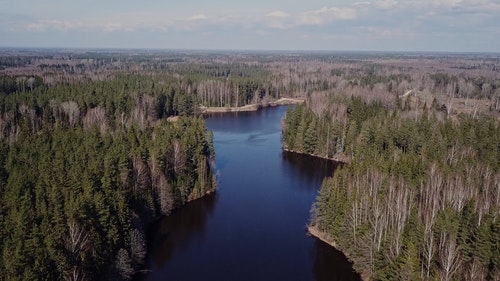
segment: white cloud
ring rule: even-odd
[[[265,15],[265,18],[262,19],[256,18],[252,20],[257,24],[260,22],[264,23],[267,27],[278,29],[285,29],[293,27],[295,25],[293,17],[289,14],[283,11],[274,11]]]
[[[357,14],[356,10],[350,7],[341,8],[337,7],[324,7],[318,10],[307,11],[301,14],[299,18],[299,23],[307,25],[321,25],[335,21],[340,20],[351,20],[356,18]]]
[[[350,7],[341,8],[337,7],[325,7],[315,10],[310,10],[294,14],[290,14],[283,11],[273,11],[266,14],[264,18],[255,17],[248,19],[256,24],[263,23],[270,28],[285,29],[299,28],[302,26],[320,26],[337,21],[350,20],[354,19],[358,16],[356,10]]]
[[[114,22],[109,22],[111,23],[106,23],[100,26],[97,27],[105,32],[110,32],[123,31],[132,32],[136,30],[137,29],[133,26],[127,26],[126,24]]]
[[[205,15],[203,14],[196,14],[198,15],[194,15],[188,18],[187,20],[192,21],[197,21],[210,19]]]
[[[100,32],[112,33],[129,32],[141,32],[159,35],[163,32],[172,32],[164,38],[175,38],[175,30],[182,34],[182,38],[198,38],[202,35],[208,37],[227,36],[229,32],[236,38],[259,36],[254,42],[262,41],[262,36],[266,36],[266,42],[277,41],[288,36],[295,39],[298,45],[307,42],[312,45],[322,38],[339,38],[359,42],[371,41],[398,40],[406,42],[410,33],[416,38],[431,38],[436,32],[455,35],[458,39],[460,34],[479,32],[484,36],[497,36],[500,23],[500,1],[496,0],[363,0],[359,2],[299,10],[290,3],[290,8],[277,6],[252,10],[236,9],[229,11],[200,9],[194,13],[190,10],[179,11],[173,14],[172,10],[167,13],[161,10],[142,9],[137,11],[106,13],[70,17],[66,15],[42,15],[33,18],[5,17],[0,16],[0,30],[20,34],[24,31],[52,33],[73,31],[93,33]],[[433,45],[434,36],[427,44]]]
[[[391,0],[380,0],[374,2],[374,6],[380,9],[392,9],[397,7],[399,3],[397,2],[399,1]]]
[[[436,11],[437,14],[444,13],[448,11],[457,11],[480,12],[490,14],[493,12],[500,12],[500,4],[498,1],[490,0],[423,0],[419,2],[414,2],[413,6],[425,10],[431,10]]]
[[[270,17],[285,18],[290,16],[289,14],[283,11],[274,11],[269,13],[265,16]]]
[[[86,31],[90,32],[94,31],[109,32],[131,32],[136,31],[139,29],[145,29],[159,31],[167,31],[169,24],[168,22],[160,22],[152,21],[148,22],[131,20],[127,22],[112,18],[107,20],[101,20],[97,19],[93,20],[40,20],[26,24],[24,30],[32,32],[45,32],[58,31],[62,32],[75,31]]]
[[[178,30],[205,31],[209,28],[214,30],[227,28],[262,29],[299,29],[306,26],[318,28],[328,28],[333,23],[349,22],[352,28],[369,24],[379,26],[384,25],[388,28],[395,24],[418,27],[418,23],[425,25],[425,21],[432,20],[440,20],[448,26],[452,26],[454,22],[461,23],[473,19],[474,24],[479,25],[487,19],[495,20],[496,12],[500,12],[500,4],[492,0],[422,0],[418,1],[394,0],[375,0],[359,2],[341,6],[332,6],[292,13],[284,10],[272,10],[266,13],[261,13],[238,11],[232,13],[220,14],[216,11],[202,11],[191,16],[179,13],[178,17],[166,16],[160,11],[151,11],[120,13],[91,18],[60,19],[62,18],[36,20],[22,24],[25,30],[32,32],[65,31],[73,30],[111,32],[146,30],[167,32],[165,31]]]
[[[40,20],[42,21],[38,21],[31,23],[29,23],[25,28],[29,31],[42,32],[50,30],[64,31],[68,31],[72,29],[84,27],[82,26],[86,26],[80,22],[76,21],[56,20]]]
[[[352,4],[353,7],[360,6],[367,6],[371,5],[371,3],[367,1],[362,1],[360,2],[356,2]]]

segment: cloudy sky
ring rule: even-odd
[[[500,52],[500,0],[424,0],[416,1],[396,0],[358,1],[293,0],[285,1],[263,0],[176,0],[0,0],[0,46],[9,47],[151,48],[277,50],[352,50],[403,51]]]

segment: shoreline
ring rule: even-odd
[[[348,158],[347,160],[347,157],[339,157],[331,158],[314,154],[306,153],[293,150],[283,147],[283,151],[284,151],[297,154],[305,155],[313,157],[322,159],[327,160],[333,161],[342,164],[347,164],[350,162]]]
[[[256,111],[261,108],[278,106],[283,105],[299,104],[305,102],[305,98],[281,98],[275,101],[272,101],[266,104],[249,104],[244,106],[236,107],[212,107],[200,106],[199,109],[202,114],[211,113],[218,113],[241,112],[247,112]]]
[[[318,229],[317,226],[313,226],[309,224],[308,226],[307,224],[307,231],[308,235],[312,236],[320,240],[339,251],[343,253],[345,256],[353,265],[353,269],[360,277],[362,281],[367,281],[371,280],[369,273],[365,271],[366,272],[359,272],[354,269],[354,261],[350,258],[349,254],[345,252],[341,249],[338,246],[336,242],[331,236],[324,232]]]
[[[135,281],[139,281],[146,280],[148,275],[151,271],[151,267],[149,266],[150,258],[149,254],[152,248],[152,243],[154,243],[154,239],[153,229],[157,228],[158,224],[160,224],[163,219],[170,216],[174,213],[182,209],[191,203],[195,201],[200,200],[209,196],[217,196],[217,182],[214,175],[213,177],[214,185],[212,189],[207,190],[198,197],[193,198],[189,198],[189,196],[184,204],[175,208],[171,210],[169,214],[163,214],[152,218],[152,220],[144,225],[145,237],[146,245],[146,249],[145,258],[143,262],[139,267],[140,269],[135,272],[130,280]]]
[[[317,238],[322,241],[338,250],[339,250],[338,246],[334,239],[332,238],[326,233],[318,229],[316,226],[309,225],[307,226],[308,234]],[[346,256],[352,263],[352,260],[346,255]],[[345,254],[346,253],[342,252],[343,253]]]

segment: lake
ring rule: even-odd
[[[286,106],[261,109],[257,112],[231,113],[212,115],[206,119],[207,127],[213,131],[218,175],[218,188],[216,193],[190,203],[161,220],[155,227],[148,258],[150,272],[146,280],[356,280],[360,280],[358,275],[352,271],[352,266],[343,254],[317,239],[307,235],[306,225],[309,219],[311,206],[317,196],[323,177],[332,174],[336,167],[334,162],[281,151],[281,120],[287,110]]]

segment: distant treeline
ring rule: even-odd
[[[252,69],[238,70],[222,68],[211,69],[192,67],[179,69],[175,72],[169,72],[146,75],[137,75],[121,74],[97,81],[92,82],[80,80],[63,83],[57,83],[50,88],[44,87],[43,77],[37,76],[18,76],[0,75],[0,93],[7,94],[34,92],[32,97],[25,97],[33,100],[43,98],[39,95],[45,96],[54,94],[57,98],[70,96],[76,87],[84,88],[81,92],[85,95],[95,95],[87,100],[91,102],[104,102],[103,96],[111,93],[109,87],[114,87],[118,96],[133,90],[142,90],[129,93],[138,94],[146,93],[163,100],[169,107],[174,101],[175,95],[184,96],[189,99],[194,109],[200,105],[211,106],[242,106],[250,104],[259,104],[275,100],[283,96],[289,96],[284,89],[272,84],[265,71]],[[114,103],[122,98],[113,98],[110,102]],[[172,114],[171,108],[166,108],[167,114]],[[161,107],[159,113],[163,113]],[[130,95],[129,99],[134,98]]]
[[[325,94],[311,97],[308,103],[289,110],[283,123],[284,147],[291,150],[347,161],[331,178],[325,179],[312,212],[311,226],[319,230],[351,258],[355,268],[369,280],[498,280],[500,274],[500,121],[484,115],[474,116],[463,114],[451,116],[437,104],[419,104],[414,102],[415,98],[400,99],[396,97],[390,103],[358,97]]]
[[[146,251],[145,229],[153,219],[170,213],[173,209],[214,190],[215,185],[212,173],[214,154],[211,134],[206,130],[203,119],[194,115],[195,109],[189,94],[165,86],[160,88],[152,77],[127,76],[100,82],[83,82],[45,87],[36,87],[30,90],[0,95],[0,247],[1,251],[0,280],[107,280],[130,279],[135,272],[143,268]],[[167,116],[182,115],[175,121],[167,121]]]
[[[360,53],[336,53],[320,52],[316,53],[272,52],[207,52],[200,51],[94,50],[22,50],[12,53],[0,52],[0,78],[8,80],[15,80],[18,86],[8,88],[9,92],[32,90],[19,77],[40,78],[44,85],[90,81],[112,80],[121,75],[162,76],[162,81],[175,81],[185,93],[194,95],[199,103],[206,106],[241,106],[251,103],[263,103],[282,97],[302,97],[317,92],[333,90],[351,95],[385,94],[402,95],[409,91],[430,103],[434,94],[439,104],[447,104],[447,110],[463,109],[458,99],[465,99],[465,107],[470,111],[494,111],[500,114],[500,57],[493,55],[442,54]],[[481,103],[471,102],[472,99],[483,99]]]

